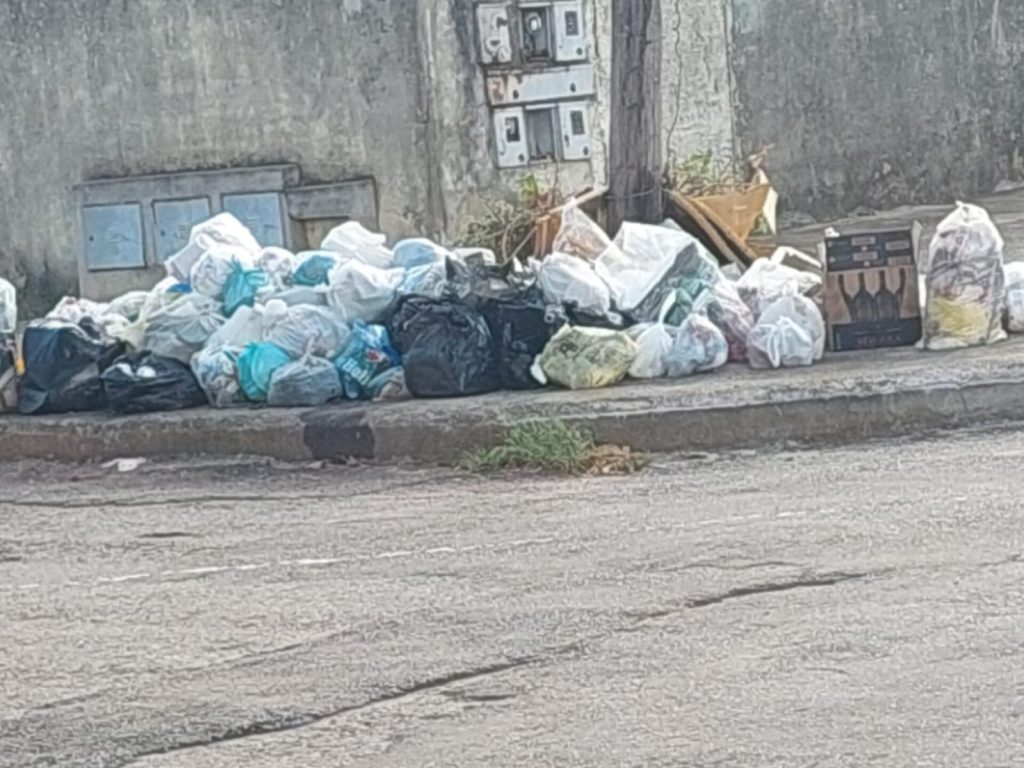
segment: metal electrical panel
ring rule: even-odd
[[[582,0],[562,0],[553,3],[555,47],[555,61],[560,62],[573,62],[587,59],[588,53],[587,36],[583,4]]]
[[[564,160],[583,160],[591,158],[591,140],[589,127],[588,108],[587,103],[564,103],[560,105],[559,110],[563,144],[562,155]]]
[[[590,160],[592,156],[589,103],[596,95],[596,76],[590,57],[586,0],[478,0],[475,4],[480,59],[485,76],[486,95],[492,114],[498,168],[519,168],[535,163]]]
[[[513,53],[510,23],[510,16],[508,6],[504,4],[482,4],[477,7],[477,17],[479,30],[481,62],[485,65],[498,65],[511,63],[513,59]]]
[[[494,124],[497,152],[497,163],[499,168],[525,167],[529,161],[529,149],[525,110],[520,108],[494,110]]]
[[[86,268],[91,271],[137,269],[145,266],[145,252],[143,242],[142,208],[139,203],[128,204],[106,205],[84,207],[82,214],[85,244],[84,255]]]
[[[487,95],[491,105],[502,105],[525,104],[587,97],[595,94],[594,70],[590,65],[578,66],[511,74],[494,74],[487,77],[486,84]]]
[[[203,197],[182,200],[158,201],[153,204],[154,218],[156,229],[156,257],[162,263],[186,246],[189,240],[193,227],[211,217],[211,208],[209,198]]]
[[[286,242],[284,220],[284,211],[280,194],[272,193],[225,195],[223,199],[223,209],[234,216],[250,230],[262,247],[284,247]]]

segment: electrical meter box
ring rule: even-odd
[[[497,164],[499,168],[519,168],[535,163],[590,160],[591,156],[590,103],[596,93],[594,70],[589,61],[589,36],[584,0],[507,0],[503,2],[481,2],[476,7],[480,61],[485,71],[485,87],[492,112]]]

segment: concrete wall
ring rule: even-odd
[[[732,0],[732,63],[736,78],[737,129],[743,151],[751,151],[763,144],[775,144],[769,166],[789,208],[806,209],[820,216],[848,211],[862,205],[880,208],[908,202],[943,202],[988,191],[999,181],[1021,171],[1024,104],[1024,3],[988,0]]]
[[[14,277],[33,310],[75,287],[76,263],[72,186],[88,179],[285,162],[299,163],[307,182],[329,181],[367,174],[378,178],[382,226],[397,234],[432,230],[427,195],[430,181],[424,159],[427,128],[415,3],[403,0],[194,0],[2,0],[0,12],[0,274]]]

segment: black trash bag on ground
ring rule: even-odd
[[[481,394],[498,390],[501,386],[491,333],[483,316],[474,309],[450,300],[437,300],[411,295],[401,300],[390,320],[389,331],[392,341],[402,357],[408,390],[415,397],[451,397]]]
[[[482,303],[490,301],[511,301],[521,298],[525,291],[535,283],[536,276],[514,261],[500,266],[489,262],[482,254],[459,255],[454,253],[447,260],[448,293],[451,298],[458,300],[470,307],[479,308]]]
[[[531,292],[521,300],[511,301],[493,301],[485,304],[482,310],[493,337],[500,379],[502,387],[511,390],[529,390],[542,387],[531,374],[530,370],[537,356],[541,354],[554,334],[567,320],[561,308],[545,306],[542,299]]]
[[[101,375],[109,408],[117,413],[131,414],[182,410],[207,405],[207,398],[190,367],[177,360],[158,356],[145,351],[117,358]]]
[[[101,377],[102,372],[125,350],[123,344],[106,340],[96,331],[91,334],[82,327],[62,322],[49,322],[26,328],[23,341],[23,355],[25,371],[18,388],[18,407],[21,414],[54,414],[103,410],[107,405]]]

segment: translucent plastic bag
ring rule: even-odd
[[[297,361],[282,366],[273,373],[267,398],[268,405],[275,407],[313,407],[323,405],[341,396],[343,391],[339,375],[334,365],[327,360],[307,354]]]
[[[608,250],[617,250],[617,246],[613,243],[599,225],[580,209],[578,205],[571,204],[562,211],[560,228],[553,241],[552,250],[593,263]]]
[[[611,311],[612,300],[610,290],[597,274],[589,263],[569,254],[556,252],[543,261],[539,270],[539,285],[547,302],[554,304],[570,306],[591,314],[604,315]]]
[[[380,269],[386,269],[393,266],[394,258],[392,251],[385,246],[386,238],[383,234],[370,232],[357,222],[348,221],[331,231],[323,242],[320,249],[335,252],[343,256]]]
[[[346,397],[353,400],[370,398],[370,383],[384,372],[401,364],[401,357],[392,345],[387,329],[377,325],[370,325],[357,321],[353,325],[351,334],[342,352],[334,361],[342,381]]]
[[[207,398],[209,404],[216,408],[227,408],[245,405],[248,401],[241,389],[238,366],[239,358],[243,350],[239,347],[209,347],[199,351],[192,357],[191,368]]]
[[[324,289],[329,306],[344,310],[348,318],[369,323],[377,321],[396,298],[398,286],[405,275],[403,270],[384,270],[353,259],[339,265],[331,272],[329,285]]]
[[[292,283],[296,286],[314,287],[328,284],[330,273],[342,260],[338,254],[331,252],[321,252],[313,251],[299,253],[297,257],[299,262],[292,276]]]
[[[810,366],[823,358],[825,343],[825,326],[820,310],[811,300],[801,296],[792,296],[779,299],[767,308],[751,332],[748,345],[750,365],[760,369]]]
[[[206,346],[212,335],[227,322],[220,312],[220,304],[213,299],[196,294],[188,294],[152,314],[146,325],[142,348],[159,356],[173,358],[188,365],[194,353]]]
[[[622,227],[615,240],[615,248],[606,249],[596,260],[595,271],[610,288],[617,310],[624,312],[633,312],[672,271],[676,264],[678,255],[690,245],[693,238],[685,233],[663,227],[626,222]]]
[[[17,324],[17,294],[13,285],[5,279],[0,278],[0,335],[14,334]]]
[[[404,368],[399,366],[387,370],[373,378],[364,390],[367,398],[374,401],[391,401],[408,399],[412,396],[407,385]]]
[[[669,329],[672,343],[665,357],[666,375],[671,378],[679,378],[713,370],[720,368],[727,363],[729,354],[728,344],[722,331],[706,317],[700,314],[692,314],[679,328]]]
[[[342,351],[350,333],[343,311],[333,308],[303,305],[288,308],[281,302],[273,301],[266,305],[264,340],[275,344],[297,358],[307,354],[333,359]]]
[[[924,335],[924,347],[931,350],[944,350],[996,343],[1006,338],[1002,325],[1003,304],[1005,297],[1005,275],[1003,265],[1003,239],[986,211],[976,206],[960,203],[954,212],[940,223],[931,244],[923,272],[926,278],[927,294]]]
[[[119,316],[130,322],[137,321],[150,298],[150,294],[145,291],[131,291],[115,299],[108,304],[104,311],[104,316]]]
[[[107,305],[76,297],[66,296],[61,299],[47,315],[44,319],[61,321],[75,325],[81,324],[83,320],[89,320],[98,327],[102,326],[101,319],[107,308]]]
[[[224,288],[224,316],[231,317],[240,308],[245,306],[252,307],[256,304],[257,298],[260,294],[269,284],[269,277],[263,271],[247,269],[236,263]]]
[[[393,250],[394,258],[394,265],[408,270],[416,268],[439,264],[443,266],[452,254],[445,248],[425,238],[417,238],[404,240],[396,244]]]
[[[1024,333],[1024,263],[1010,263],[1005,266],[1006,284],[1006,305],[1008,330],[1012,333]]]
[[[253,269],[255,262],[251,254],[235,246],[216,245],[203,253],[195,262],[191,271],[189,281],[194,292],[218,300],[223,298],[228,282],[239,269],[244,270]]]
[[[808,272],[802,272],[767,259],[758,259],[736,283],[740,297],[752,310],[755,321],[760,317],[764,310],[778,299],[788,296],[803,295],[811,298],[822,290],[823,280],[818,276]]]
[[[441,299],[446,293],[448,286],[446,262],[440,261],[416,266],[406,269],[397,288],[397,293],[402,296],[420,296],[435,299]]]
[[[534,377],[542,384],[552,382],[573,390],[599,388],[615,384],[624,378],[635,360],[638,352],[636,343],[625,333],[601,329],[565,326],[554,336],[536,362],[532,370]]]
[[[282,290],[291,284],[292,278],[298,263],[297,258],[293,253],[283,248],[270,247],[263,250],[256,262],[256,267],[267,275],[272,286],[278,290]]]
[[[266,401],[270,389],[272,378],[275,372],[292,361],[291,355],[273,344],[268,343],[250,344],[243,350],[238,360],[239,381],[242,391],[248,400],[254,403],[262,403]]]
[[[667,326],[662,323],[653,323],[636,326],[626,331],[637,344],[637,355],[629,370],[630,377],[641,380],[661,378],[668,374],[667,359],[673,345],[673,338]]]
[[[191,232],[188,245],[164,263],[169,275],[177,282],[189,282],[196,262],[208,251],[222,247],[226,247],[241,255],[247,265],[252,266],[262,248],[250,231],[230,213],[222,213],[194,227]]]

